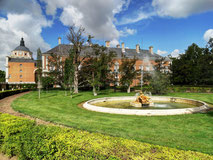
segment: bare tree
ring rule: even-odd
[[[73,54],[74,71],[74,93],[78,93],[78,87],[79,81],[78,83],[79,70],[81,63],[86,57],[87,56],[80,55],[83,48],[83,45],[85,41],[85,37],[84,39],[83,34],[85,33],[85,29],[82,27],[78,27],[80,28],[75,27],[75,25],[72,25],[69,29],[69,33],[67,34],[67,38],[72,45],[73,52],[74,56]]]

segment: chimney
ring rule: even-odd
[[[120,48],[120,44],[118,44],[117,43],[116,48]]]
[[[110,41],[105,41],[105,45],[107,48],[110,47]]]
[[[149,51],[152,55],[153,53],[153,46],[150,46],[149,49]]]
[[[125,49],[124,42],[122,42],[122,52],[125,52]]]
[[[58,43],[60,46],[61,42],[61,37],[58,37]]]
[[[138,43],[136,46],[136,53],[140,53],[140,47]]]

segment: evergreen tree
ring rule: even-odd
[[[0,82],[5,82],[5,73],[6,75],[5,71],[0,70]]]
[[[41,81],[42,73],[42,54],[40,48],[38,48],[37,51],[37,60],[36,64],[37,68],[36,72],[37,74],[37,78],[38,92],[38,96],[40,100],[41,89],[42,87]]]
[[[65,60],[64,73],[64,81],[65,91],[65,95],[67,95],[67,91],[66,91],[69,86],[70,89],[70,93],[72,98],[72,88],[73,84],[74,72],[73,57],[74,53],[73,55],[73,51],[71,48],[69,55],[69,57]]]

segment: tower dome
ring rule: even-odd
[[[32,53],[25,45],[24,38],[21,38],[20,45],[15,48],[12,52],[12,53],[11,57],[16,58],[23,58],[32,59]]]

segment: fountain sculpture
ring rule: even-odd
[[[152,102],[150,97],[144,95],[142,91],[141,91],[139,96],[138,96],[134,102],[130,102],[130,105],[136,107],[144,107],[153,106],[154,105],[153,102]]]

